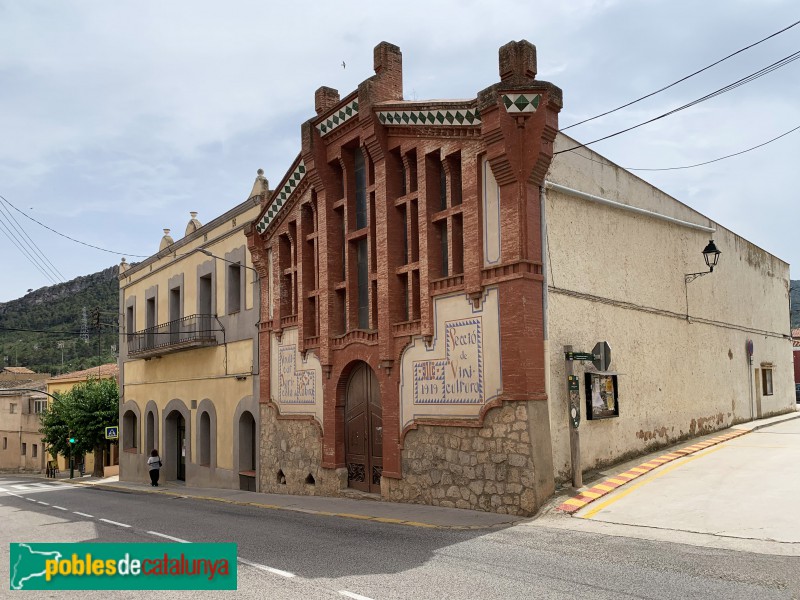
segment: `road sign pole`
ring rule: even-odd
[[[573,368],[573,361],[571,357],[572,349],[572,345],[565,345],[564,350],[566,359],[565,362],[565,368],[567,388],[567,402],[570,438],[570,453],[572,477],[572,483],[574,488],[578,488],[582,487],[582,474],[581,463],[579,430],[577,424],[579,422],[580,408],[580,400],[579,391],[575,390],[570,384],[574,377]],[[575,413],[573,416],[573,409]]]

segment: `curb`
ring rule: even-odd
[[[675,460],[695,453],[705,449],[747,434],[756,429],[748,429],[746,430],[735,430],[671,452],[650,460],[617,475],[610,477],[586,490],[567,500],[555,508],[556,511],[573,514],[594,501],[601,498],[629,482],[640,477],[661,466]],[[770,425],[765,423],[762,427]]]
[[[261,503],[255,502],[247,502],[209,496],[188,496],[179,492],[141,490],[115,486],[108,484],[96,484],[72,481],[70,485],[80,485],[84,487],[131,494],[147,494],[162,495],[242,506],[307,514],[319,516],[344,518],[349,519],[422,528],[446,530],[483,530],[509,527],[530,518],[522,517],[513,521],[488,525],[444,525],[384,517],[379,517],[349,513],[339,513]]]

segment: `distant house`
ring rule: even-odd
[[[794,378],[795,384],[800,384],[800,328],[791,329],[792,344],[793,348],[794,370]]]
[[[47,403],[46,397],[42,392],[45,388],[45,382],[28,379],[21,379],[15,382],[0,381],[0,472],[42,472],[45,467],[46,454],[39,431],[39,415],[46,409]],[[28,376],[35,373],[26,369]]]
[[[26,367],[14,366],[16,367],[6,367],[0,370],[0,383],[10,381],[14,382],[27,381],[37,381],[47,379],[51,375],[48,373],[38,373]]]
[[[59,375],[48,379],[46,383],[48,393],[53,395],[57,392],[66,393],[79,383],[85,382],[93,378],[119,380],[119,369],[117,363],[110,363],[87,369]],[[104,452],[104,467],[106,476],[118,474],[119,457],[118,446],[109,442]],[[93,470],[95,457],[93,453],[89,453],[85,456],[84,467],[84,472],[89,473]],[[64,470],[69,468],[64,457],[59,457],[59,469]]]

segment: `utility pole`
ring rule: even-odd
[[[57,346],[61,351],[61,373],[63,373],[64,369],[64,345],[65,345],[64,341],[59,341],[57,342]]]
[[[80,338],[85,342],[83,343],[89,343],[89,337],[88,326],[87,311],[86,306],[82,307],[81,330]]]

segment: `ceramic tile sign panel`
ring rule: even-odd
[[[501,259],[500,251],[501,245],[500,216],[500,190],[488,160],[484,157],[481,164],[482,181],[483,227],[484,266],[497,265]]]
[[[297,349],[298,328],[294,327],[283,330],[280,342],[274,334],[271,338],[271,359],[270,369],[271,397],[282,415],[303,415],[314,416],[322,426],[322,370],[318,357],[311,352],[307,352],[305,359]]]
[[[478,417],[483,406],[501,393],[502,387],[498,294],[497,288],[487,288],[481,300],[480,307],[476,308],[467,296],[460,293],[436,298],[434,302],[435,331],[431,344],[427,346],[420,336],[405,351],[402,358],[400,390],[401,400],[401,427],[405,428],[418,418],[466,419]]]

